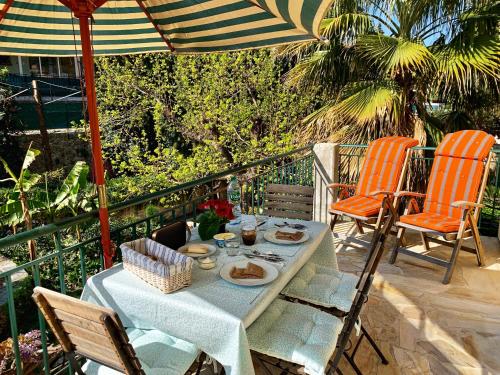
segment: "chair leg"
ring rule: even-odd
[[[363,375],[362,373],[354,361],[349,355],[348,353],[344,351],[343,353],[345,357],[353,369],[356,374],[359,375]]]
[[[337,214],[333,214],[331,218],[330,224],[330,228],[333,233],[333,231],[335,226],[338,218],[338,215]]]
[[[398,230],[398,233],[397,233],[395,246],[392,251],[389,261],[390,264],[394,264],[396,260],[398,254],[399,248],[401,244],[401,240],[403,237],[405,232],[405,228],[404,227],[400,227]]]
[[[379,357],[381,361],[384,365],[387,365],[389,363],[385,356],[384,355],[381,350],[373,339],[366,330],[363,325],[361,325],[361,329],[364,335],[367,339]]]
[[[404,233],[400,240],[401,246],[406,247],[408,246],[407,240],[406,239],[404,235]]]
[[[468,220],[472,225],[473,220],[470,220],[470,210],[466,209],[463,213],[462,219],[460,225],[452,252],[452,253],[443,282],[443,284],[448,284],[452,277],[453,273],[463,240],[463,238],[466,227]]]
[[[355,223],[358,231],[360,235],[361,234],[364,234],[364,231],[362,226],[359,220],[355,219]]]
[[[480,237],[479,231],[476,223],[472,217],[471,216],[469,221],[476,249],[476,253],[477,257],[478,265],[481,266],[485,265],[484,249]]]
[[[71,365],[71,366],[75,372],[79,375],[85,375],[80,365],[76,359],[74,354],[72,351],[71,353],[67,353],[65,354],[66,358]]]
[[[430,251],[429,241],[425,233],[421,232],[420,233],[420,234],[424,247],[426,251]]]
[[[450,281],[452,277],[456,263],[458,256],[462,243],[462,237],[460,232],[460,237],[456,239],[455,243],[453,247],[452,253],[449,264],[448,264],[446,273],[443,280],[443,284],[448,284]]]

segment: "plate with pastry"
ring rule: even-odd
[[[270,229],[264,233],[264,239],[270,242],[283,245],[298,244],[305,242],[309,239],[309,234],[305,231],[301,231],[296,229],[288,228],[274,228]]]
[[[207,257],[214,254],[217,250],[215,246],[207,244],[199,243],[189,243],[180,247],[177,251],[183,254],[192,258],[198,258]]]
[[[278,277],[279,273],[278,269],[269,263],[257,260],[242,260],[225,264],[220,270],[220,274],[223,279],[231,283],[242,286],[258,286],[267,284],[273,281]]]

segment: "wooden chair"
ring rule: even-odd
[[[118,316],[113,310],[82,301],[41,287],[35,287],[33,297],[73,368],[79,374],[116,374],[116,371],[130,375],[143,375],[147,373],[134,348],[134,342],[129,342],[129,337]],[[178,374],[186,372],[193,363],[200,352],[190,344],[193,348],[190,352],[177,350],[170,352],[158,352],[155,357],[169,356],[169,368],[165,368],[161,373],[166,374]],[[159,331],[151,330],[149,331],[141,331],[141,340],[143,344],[148,339],[145,335],[154,332],[154,338],[166,336],[166,340],[148,342],[149,351],[164,348],[171,342],[178,340]],[[76,355],[89,359],[82,368],[77,360]],[[155,366],[153,371],[163,370],[163,368]],[[175,361],[175,369],[171,369],[172,361]],[[197,374],[201,369],[201,359]]]
[[[360,234],[364,233],[363,226],[376,230],[380,228],[388,208],[384,203],[385,193],[392,193],[401,190],[406,176],[406,172],[411,155],[411,148],[418,145],[418,141],[412,138],[391,136],[378,139],[369,144],[360,173],[357,185],[337,183],[328,186],[333,189],[340,189],[336,202],[331,205],[329,212],[332,216],[330,226],[335,237],[342,239],[344,244],[349,246],[369,248],[370,244],[354,237],[340,235],[333,231],[339,216],[347,216],[354,220],[357,230]],[[392,196],[386,199],[393,199]]]
[[[313,204],[314,188],[307,186],[279,184],[269,184],[266,190],[263,214],[270,216],[292,219],[312,220],[313,214]]]
[[[447,269],[443,281],[444,285],[450,282],[459,252],[463,250],[474,253],[480,266],[484,264],[484,255],[477,224],[484,194],[488,179],[490,165],[493,155],[491,150],[495,142],[494,137],[482,131],[472,130],[465,130],[447,135],[435,151],[435,157],[431,171],[426,194],[403,191],[395,194],[396,198],[409,197],[404,213],[395,224],[398,228],[397,241],[391,255],[390,262],[394,263],[399,253],[413,256],[434,263]],[[419,231],[426,251],[430,251],[429,242],[433,242],[453,248],[449,262],[429,255],[414,252],[405,247],[401,247],[401,241],[407,228]],[[463,239],[473,236],[475,249],[463,245]],[[416,198],[425,198],[422,211],[420,211]]]

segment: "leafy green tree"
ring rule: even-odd
[[[117,178],[110,180],[109,190],[113,199],[122,199],[162,189],[177,183],[198,178],[221,170],[227,166],[252,160],[292,148],[297,142],[296,131],[301,119],[311,112],[315,103],[313,96],[303,94],[285,87],[281,80],[282,67],[274,60],[269,51],[250,51],[237,53],[173,57],[166,54],[150,54],[122,57],[98,58],[97,92],[105,156],[110,160]]]
[[[435,100],[446,104],[448,120],[464,109],[463,103],[465,98],[474,96],[479,92],[488,92],[498,96],[500,43],[498,38],[499,2],[495,1],[418,0],[414,1],[404,0],[341,0],[334,3],[329,16],[322,24],[322,33],[329,38],[330,43],[309,43],[289,47],[281,51],[284,55],[300,61],[288,74],[286,79],[290,85],[306,89],[310,87],[321,87],[325,96],[325,105],[308,118],[308,135],[314,139],[329,135],[353,143],[360,143],[383,135],[398,134],[417,137],[424,145],[426,140],[426,129],[437,139],[440,131],[447,131],[454,127],[438,118],[432,116],[426,104]]]
[[[175,71],[176,91],[176,101],[175,112],[179,119],[179,132],[194,145],[199,147],[193,151],[200,153],[200,157],[209,157],[218,165],[240,163],[291,148],[294,144],[294,131],[300,120],[311,108],[311,97],[285,88],[280,81],[280,68],[272,58],[267,50],[214,55],[205,55],[178,58]]]

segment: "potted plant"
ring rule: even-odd
[[[18,336],[18,341],[21,358],[22,370],[23,374],[29,374],[35,371],[41,361],[41,332],[38,330],[34,330]],[[13,348],[13,342],[12,338],[9,338],[0,343],[0,374],[16,374],[15,359]]]
[[[197,217],[198,227],[198,231],[200,238],[204,241],[211,239],[216,234],[225,232],[225,224],[234,218],[232,211],[233,205],[224,200],[217,200],[213,199],[202,203],[197,207],[199,211],[204,211]]]

